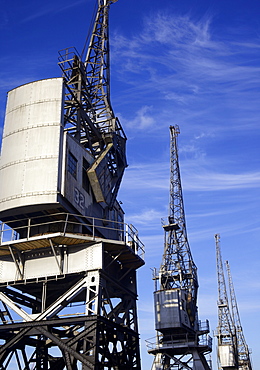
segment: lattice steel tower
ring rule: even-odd
[[[170,198],[168,222],[163,225],[165,236],[163,259],[159,271],[154,270],[155,288],[154,296],[155,312],[155,328],[157,331],[157,342],[154,346],[148,343],[148,352],[155,356],[152,370],[181,369],[195,369],[197,370],[210,369],[209,365],[206,360],[205,355],[211,352],[212,339],[208,336],[209,330],[209,326],[208,321],[202,324],[198,319],[197,296],[198,286],[197,269],[193,260],[187,236],[182,190],[178,154],[177,139],[179,132],[178,126],[170,126],[171,143],[170,150]]]
[[[228,276],[229,285],[230,299],[231,310],[233,321],[235,327],[236,333],[237,352],[238,358],[238,370],[252,370],[251,358],[250,357],[250,352],[244,336],[241,322],[237,302],[233,282],[229,264],[228,261],[225,261],[226,268]]]
[[[0,218],[1,222],[0,259],[0,369],[48,370],[105,369],[140,369],[140,360],[136,302],[137,297],[136,270],[144,264],[143,257],[144,250],[135,227],[124,224],[124,213],[116,198],[126,164],[125,146],[126,137],[118,119],[114,114],[110,101],[109,34],[108,25],[109,7],[114,0],[99,0],[95,19],[85,58],[74,49],[70,48],[60,52],[59,64],[63,72],[63,77],[37,81],[20,86],[9,92],[7,104],[0,162]]]
[[[216,250],[217,269],[218,285],[218,326],[217,330],[218,346],[218,359],[220,367],[226,370],[238,369],[237,356],[236,330],[230,310],[229,305],[225,279],[222,259],[220,245],[220,234],[215,234]]]
[[[218,285],[218,292],[219,297],[218,302],[218,326],[217,330],[218,346],[218,355],[219,369],[230,370],[252,370],[252,366],[250,356],[250,352],[246,343],[240,319],[230,268],[228,261],[225,262],[226,269],[228,277],[228,281],[230,301],[230,304],[226,287],[225,278],[222,259],[220,245],[220,234],[215,234],[216,248],[217,265]]]

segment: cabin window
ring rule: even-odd
[[[77,162],[78,162],[77,160],[71,152],[69,152],[68,159],[68,172],[71,173],[71,174],[76,180],[77,176]]]

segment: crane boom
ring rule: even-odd
[[[88,169],[87,173],[95,198],[98,203],[105,203],[110,210],[113,207],[126,166],[127,166],[125,145],[126,143],[126,136],[118,118],[114,114],[110,100],[110,69],[109,46],[109,23],[108,19],[110,4],[115,2],[115,0],[98,0],[98,8],[96,14],[93,30],[90,39],[85,60],[84,62],[78,52],[74,48],[70,48],[60,51],[59,64],[63,72],[66,91],[65,95],[64,122],[65,129],[94,157],[94,161]]]
[[[86,75],[87,79],[89,92],[94,110],[96,114],[96,119],[100,124],[103,123],[102,129],[106,129],[105,124],[111,124],[110,120],[114,119],[114,116],[110,101],[110,78],[109,37],[108,38],[109,26],[108,17],[109,7],[112,2],[113,1],[99,0],[98,5],[98,12],[97,10],[93,31],[90,38],[89,46],[87,50],[87,54],[85,60]]]

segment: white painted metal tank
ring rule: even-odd
[[[10,91],[8,95],[0,162],[0,213],[7,210],[30,205],[49,204],[57,203],[57,195],[61,189],[62,154],[63,140],[63,78],[54,78],[34,82],[20,86]]]

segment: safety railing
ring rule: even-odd
[[[182,345],[187,348],[192,346],[199,347],[207,347],[206,351],[211,351],[212,349],[212,337],[207,334],[201,335],[198,336],[197,339],[191,340],[188,335],[178,334],[168,336],[166,341],[162,340],[164,338],[162,334],[158,334],[157,336],[145,340],[147,349],[149,351],[151,351],[162,348],[174,348],[178,344],[179,348]]]
[[[207,334],[204,334],[199,336],[199,346],[206,347],[208,347],[209,350],[212,350],[212,338],[211,336]]]
[[[153,337],[146,340],[145,341],[147,349],[147,351],[153,350],[157,348],[158,346],[158,339],[160,339],[156,336]]]
[[[208,332],[210,331],[209,322],[208,320],[203,321],[199,320],[198,323],[198,330],[202,332]]]
[[[83,235],[90,237],[94,240],[97,238],[101,238],[125,242],[138,256],[144,259],[145,248],[138,235],[138,230],[133,225],[113,220],[84,216],[80,216],[75,214],[65,213],[55,213],[53,214],[43,215],[27,218],[9,221],[8,224],[0,222],[0,245],[6,242],[23,239],[28,239],[32,237],[47,234],[58,232],[64,235],[69,233]]]

